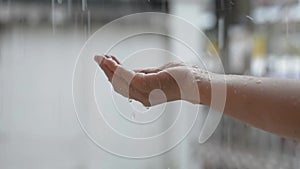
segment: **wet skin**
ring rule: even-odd
[[[178,100],[184,100],[196,104],[204,104],[224,112],[226,114],[255,127],[293,139],[300,140],[300,80],[267,78],[234,75],[222,75],[204,71],[195,67],[189,66],[183,63],[170,63],[157,68],[134,70],[130,70],[121,65],[117,58],[111,55],[104,56],[95,56],[95,60],[105,73],[114,88],[114,90],[125,97],[137,100],[148,107],[166,102]],[[225,83],[227,89],[225,106],[211,105],[211,82],[218,83]],[[166,97],[155,96],[149,99],[149,96],[154,89],[159,89],[164,93]],[[221,80],[225,76],[226,82]]]

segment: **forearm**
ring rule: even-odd
[[[300,81],[295,80],[279,79],[263,78],[244,76],[225,75],[226,83],[226,98],[225,102],[224,113],[242,121],[258,128],[288,137],[300,140]],[[201,82],[198,82],[198,86],[200,95],[200,103],[211,106],[211,82],[207,79]],[[219,79],[225,77],[221,75],[213,74],[211,78],[212,82],[222,83],[225,82]],[[215,109],[220,109],[220,106],[216,105],[212,105]]]

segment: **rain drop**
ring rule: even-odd
[[[204,78],[201,76],[196,76],[195,79],[196,81],[200,81]]]
[[[252,17],[248,15],[246,15],[246,18],[252,21],[254,20],[253,17]]]
[[[88,31],[88,35],[90,35],[90,33],[91,21],[90,10],[88,10],[87,13],[87,20],[88,24],[87,22]]]

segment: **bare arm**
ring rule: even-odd
[[[151,106],[169,101],[180,100],[185,100],[193,103],[211,106],[211,82],[224,83],[221,79],[225,76],[227,93],[226,98],[224,113],[235,118],[258,128],[290,138],[300,140],[300,80],[277,79],[230,75],[220,75],[206,72],[182,63],[171,63],[155,69],[131,70],[125,69],[114,56],[104,56],[106,57],[96,56],[95,60],[103,70],[116,91],[125,97],[131,98],[136,100],[147,106]],[[154,100],[150,101],[150,93],[155,89],[162,90],[166,97],[163,98],[158,96],[154,97]],[[207,78],[209,73],[212,78]],[[214,108],[219,109],[217,104]]]
[[[290,138],[300,140],[300,80],[278,79],[231,75],[225,75],[227,90],[227,95],[224,113],[235,118],[258,128]],[[205,95],[205,97],[201,97],[201,104],[210,105],[211,101],[211,96],[210,85],[208,82],[199,85],[199,92]],[[220,78],[220,75],[213,75],[212,78]],[[205,85],[209,86],[208,91]]]

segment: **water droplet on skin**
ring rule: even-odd
[[[132,99],[128,99],[128,102],[131,103],[132,101]]]
[[[257,84],[261,84],[263,82],[261,80],[257,80],[256,83]]]
[[[201,76],[196,76],[195,79],[196,81],[200,81],[204,78]]]

